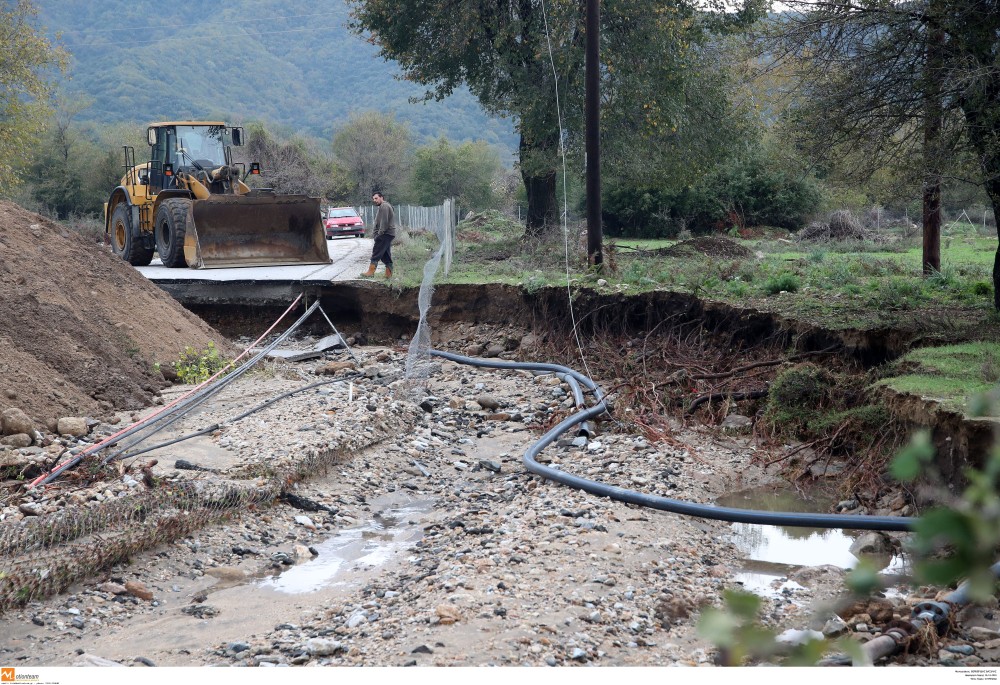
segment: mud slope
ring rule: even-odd
[[[14,204],[0,201],[0,411],[16,406],[40,423],[65,415],[94,415],[114,408],[131,409],[145,406],[164,381],[152,364],[178,360],[187,345],[201,350],[212,340],[227,353],[230,345],[218,332],[185,309],[106,248]]]

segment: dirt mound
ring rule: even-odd
[[[96,416],[114,409],[134,409],[146,406],[165,381],[152,364],[177,361],[187,345],[201,350],[212,340],[226,355],[232,352],[230,344],[219,333],[184,308],[106,248],[13,203],[0,201],[0,412],[13,406],[21,409],[42,425],[59,416]]]
[[[678,257],[689,256],[697,254],[713,257],[732,258],[730,259],[747,258],[753,256],[753,252],[748,248],[726,238],[715,236],[702,236],[680,242],[668,248],[657,251],[664,256]]]

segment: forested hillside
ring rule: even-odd
[[[92,103],[78,118],[105,123],[123,121],[143,122],[174,118],[223,118],[235,123],[260,120],[326,139],[354,112],[373,110],[392,113],[410,126],[418,142],[425,142],[443,135],[455,141],[480,139],[512,151],[516,146],[511,122],[488,117],[465,90],[441,102],[409,103],[409,99],[423,96],[423,87],[397,80],[398,69],[378,56],[377,49],[348,30],[349,11],[345,0],[233,0],[224,4],[208,0],[184,0],[168,4],[146,0],[37,0],[41,21],[50,35],[57,35],[72,57],[62,87],[68,98]]]

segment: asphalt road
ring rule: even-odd
[[[186,281],[280,281],[284,282],[325,281],[346,281],[356,279],[368,266],[373,243],[372,239],[351,237],[326,240],[332,262],[327,265],[312,265],[228,268],[208,269],[166,268],[158,258],[147,267],[136,267],[138,271],[150,280],[156,282],[180,283]]]

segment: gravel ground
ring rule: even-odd
[[[262,488],[277,474],[290,474],[281,500],[258,503],[164,544],[137,553],[127,562],[0,616],[0,661],[17,665],[288,665],[445,666],[511,665],[692,666],[713,664],[715,649],[696,634],[700,609],[718,602],[741,565],[727,524],[670,515],[575,491],[526,472],[520,458],[539,433],[573,408],[569,387],[554,378],[520,371],[489,371],[444,362],[419,386],[401,379],[405,353],[391,349],[357,348],[358,365],[344,357],[268,368],[248,375],[155,439],[164,439],[215,423],[222,425],[208,435],[141,455],[115,482],[59,486],[0,508],[0,525],[25,526],[73,507],[85,509],[182,486]],[[631,489],[699,502],[774,480],[755,463],[749,438],[676,426],[670,444],[650,444],[640,436],[617,433],[608,421],[589,442],[566,437],[539,458],[567,471]],[[806,569],[765,602],[765,619],[777,628],[812,628],[869,638],[874,632],[871,606],[841,613],[842,630],[829,608],[843,575],[832,569]],[[989,607],[969,613],[960,639],[941,641],[939,652],[910,659],[909,664],[982,665],[1000,656],[1000,629]],[[9,449],[0,459],[34,466],[76,442],[62,438],[31,454]],[[280,392],[324,379],[332,382],[286,399],[237,422],[229,418]],[[908,598],[882,599],[879,611],[906,616]],[[118,428],[101,424],[84,441]],[[204,470],[177,469],[178,459]]]

